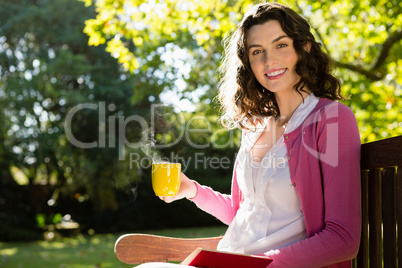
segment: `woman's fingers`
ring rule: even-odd
[[[176,196],[160,196],[159,198],[165,202],[170,203],[177,200],[185,198],[192,198],[196,196],[197,192],[197,188],[192,180],[191,180],[183,173],[181,173],[181,183],[180,188]]]
[[[167,203],[170,203],[176,200],[176,196],[159,196],[160,199]]]

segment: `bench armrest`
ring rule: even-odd
[[[161,262],[170,261],[181,262],[198,247],[203,247],[201,248],[216,250],[218,242],[222,239],[222,236],[209,238],[199,238],[191,239],[175,238],[160,236],[145,234],[127,234],[119,237],[115,244],[114,250],[118,259],[123,262],[129,264],[138,264],[146,262]]]

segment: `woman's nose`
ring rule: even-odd
[[[266,66],[270,66],[274,65],[277,61],[277,55],[276,57],[275,53],[270,53],[266,52],[265,54],[264,52],[264,65]]]

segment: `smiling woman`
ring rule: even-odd
[[[321,49],[321,44],[316,41],[310,30],[310,26],[305,19],[289,8],[281,8],[280,4],[275,3],[271,5],[286,12],[280,13],[263,14],[265,9],[260,5],[260,10],[249,9],[256,14],[250,16],[246,15],[235,33],[227,38],[226,54],[221,69],[224,75],[220,88],[219,99],[228,117],[233,119],[233,125],[253,126],[255,122],[262,122],[263,117],[270,116],[280,117],[285,116],[288,120],[291,115],[279,110],[278,104],[279,96],[274,93],[282,82],[276,81],[284,75],[288,87],[293,88],[302,98],[312,92],[318,97],[323,97],[333,100],[339,100],[343,99],[340,93],[340,81],[331,74],[330,58]]]
[[[339,80],[331,74],[329,58],[321,49],[311,33],[308,22],[287,6],[274,3],[265,3],[252,6],[229,39],[223,66],[224,77],[220,86],[220,97],[227,119],[232,120],[231,125],[243,129],[242,142],[234,166],[231,195],[219,193],[188,178],[185,174],[181,174],[181,186],[176,196],[160,197],[167,203],[184,198],[191,200],[200,208],[216,217],[229,227],[216,248],[221,251],[267,256],[274,260],[269,267],[351,267],[351,261],[357,254],[361,228],[360,205],[360,138],[354,115],[348,107],[335,101],[341,99]],[[168,267],[157,263],[144,265],[139,267]],[[169,267],[180,267],[172,264]]]

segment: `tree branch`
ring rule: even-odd
[[[338,61],[333,60],[336,66],[354,71],[364,75],[368,78],[374,81],[380,80],[384,78],[386,74],[384,66],[386,58],[387,58],[392,47],[396,43],[402,40],[402,31],[397,31],[391,34],[390,34],[386,41],[382,44],[380,53],[378,57],[374,66],[369,70],[365,69],[362,65],[355,65],[347,63],[343,63]]]
[[[392,46],[396,43],[402,39],[402,31],[400,30],[401,31],[397,31],[389,35],[385,42],[382,45],[381,52],[375,64],[372,69],[373,70],[375,70],[379,68],[384,64],[387,57],[389,53]]]
[[[368,70],[363,67],[364,66],[359,65],[355,65],[347,63],[343,63],[332,59],[336,67],[348,69],[352,71],[354,71],[366,76],[368,78],[374,81],[376,81],[380,80],[385,76],[382,72],[374,70]]]
[[[380,53],[374,65],[371,69],[367,69],[360,65],[356,65],[348,63],[345,63],[338,61],[331,57],[329,50],[325,44],[324,39],[318,29],[312,26],[312,24],[308,21],[311,27],[316,33],[318,37],[321,41],[324,49],[329,56],[337,67],[348,69],[359,73],[365,76],[373,81],[377,81],[382,79],[386,76],[385,69],[381,67],[383,67],[391,49],[394,44],[402,40],[402,31],[400,30],[390,34],[383,44],[382,44]],[[303,11],[297,2],[296,5],[300,13],[303,13]]]

